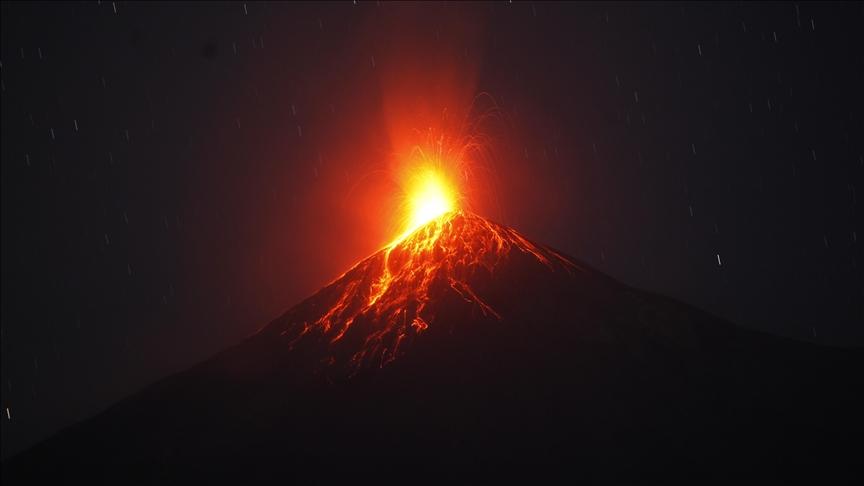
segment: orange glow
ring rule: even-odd
[[[458,209],[458,192],[454,185],[449,182],[440,170],[427,167],[415,171],[410,175],[405,190],[405,220],[403,233],[394,242],[398,242],[418,228],[438,217]]]
[[[433,170],[427,169],[416,176],[415,186],[409,192],[409,198],[410,216],[408,226],[409,230],[416,229],[436,217],[456,209],[456,198],[453,190],[440,174]]]
[[[414,138],[419,140],[408,153],[395,156],[391,172],[394,182],[399,188],[399,196],[396,206],[398,214],[395,219],[397,223],[396,236],[387,246],[394,246],[422,226],[455,211],[468,209],[479,195],[482,200],[482,191],[476,190],[483,185],[479,184],[474,172],[484,169],[481,163],[486,162],[486,140],[467,132],[468,128],[446,130],[430,127],[424,132],[416,132]]]
[[[359,211],[364,218],[371,215],[387,232],[380,241],[390,240],[385,246],[347,271],[284,318],[285,326],[276,329],[288,348],[302,353],[304,349],[324,349],[327,356],[319,363],[331,370],[351,374],[365,367],[384,366],[403,354],[418,339],[441,330],[445,305],[466,305],[489,320],[501,320],[501,315],[485,290],[492,273],[499,263],[517,255],[553,271],[572,272],[573,265],[552,251],[527,241],[514,231],[477,216],[468,210],[496,207],[491,139],[499,117],[495,100],[477,93],[478,45],[485,43],[480,20],[485,14],[483,7],[445,6],[436,18],[451,17],[453,21],[428,23],[428,11],[416,9],[410,3],[401,4],[398,18],[391,22],[376,22],[370,33],[377,45],[390,47],[377,50],[373,72],[381,85],[384,132],[388,143],[369,180],[383,173],[392,185],[377,188],[379,201],[393,195],[392,204],[377,206],[375,211]],[[387,40],[403,30],[405,42],[390,46]],[[383,9],[381,15],[386,16],[395,9]]]

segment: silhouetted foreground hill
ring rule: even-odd
[[[425,226],[402,241],[376,253],[248,339],[187,371],[167,378],[2,464],[4,484],[178,483],[329,482],[348,475],[357,483],[412,483],[446,474],[459,482],[499,482],[519,474],[568,476],[576,479],[670,481],[851,480],[861,464],[862,358],[860,350],[827,348],[751,332],[673,300],[630,288],[501,226],[467,213],[453,213]]]

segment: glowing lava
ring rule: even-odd
[[[458,197],[455,189],[448,182],[440,171],[426,168],[414,175],[409,182],[407,193],[408,217],[407,227],[404,233],[408,234],[437,217],[457,209],[457,201]]]
[[[398,235],[387,247],[393,247],[419,228],[450,213],[463,209],[463,190],[468,181],[476,154],[474,152],[478,144],[469,137],[451,137],[441,134],[430,128],[421,142],[414,145],[408,153],[398,156],[397,167],[393,171],[394,182],[399,186],[401,195]]]
[[[404,237],[359,263],[317,294],[300,305],[284,318],[285,325],[273,330],[286,339],[289,349],[301,347],[319,349],[328,357],[322,362],[353,373],[366,366],[383,366],[400,356],[413,340],[433,326],[445,302],[458,302],[487,318],[497,320],[502,318],[486,294],[490,280],[503,261],[518,258],[551,271],[572,274],[577,267],[555,251],[529,241],[512,229],[499,225],[463,210],[419,212],[418,218],[431,216],[431,220]],[[436,189],[432,189],[433,209],[450,208],[434,201]]]

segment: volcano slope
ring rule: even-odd
[[[667,481],[677,479],[843,477],[859,459],[852,444],[860,443],[860,350],[823,347],[748,331],[676,301],[630,288],[546,247],[531,242],[512,230],[463,211],[441,217],[365,260],[243,342],[188,370],[163,380],[3,464],[4,484],[41,483],[51,480],[123,483],[325,481],[347,473],[360,481],[413,482],[439,473],[477,482],[514,473],[552,473],[587,479]]]

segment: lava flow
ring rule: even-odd
[[[551,271],[572,272],[576,265],[554,251],[528,241],[514,230],[494,223],[464,210],[453,210],[440,214],[361,262],[280,320],[284,325],[267,332],[279,331],[291,349],[303,345],[321,345],[325,354],[324,363],[345,367],[354,371],[367,366],[384,366],[402,354],[408,342],[435,325],[439,304],[447,299],[457,298],[466,305],[471,306],[485,318],[501,320],[502,316],[483,297],[484,282],[495,277],[496,266],[517,254],[522,254]]]

